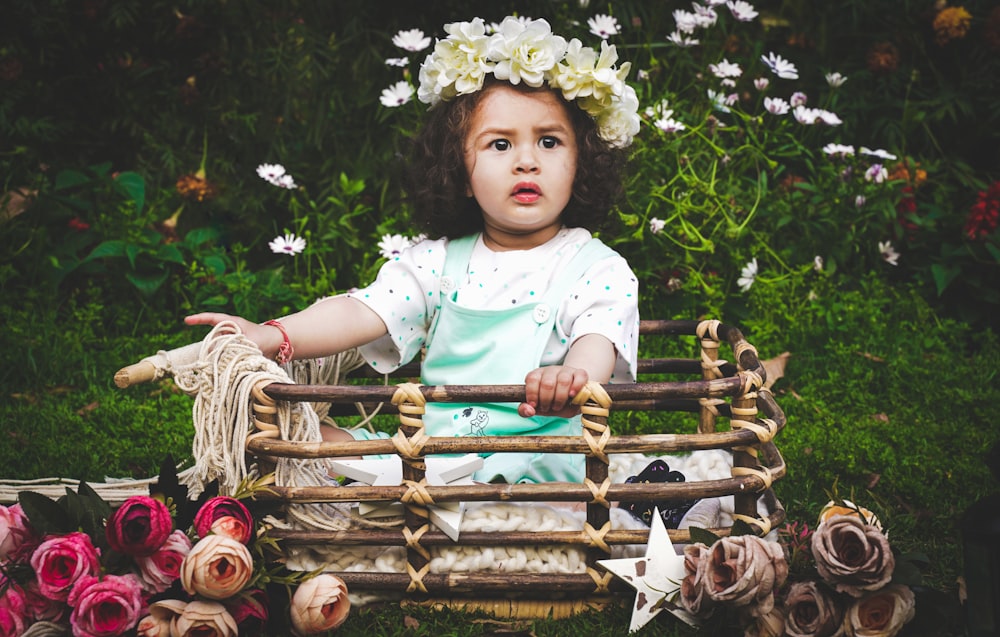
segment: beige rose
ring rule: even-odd
[[[908,586],[894,584],[855,600],[846,612],[845,621],[846,634],[850,637],[892,637],[898,634],[904,625],[915,616],[915,596]]]
[[[238,541],[223,535],[210,535],[198,541],[184,559],[181,566],[180,577],[184,590],[190,594],[198,594],[216,600],[228,598],[242,590],[251,580],[253,573],[253,561],[247,547]]]
[[[141,619],[137,627],[137,637],[171,637],[171,629],[174,618],[181,613],[186,605],[183,601],[169,599],[155,602],[149,606],[149,614]]]
[[[327,572],[307,580],[298,586],[291,600],[290,613],[294,634],[301,636],[311,635],[337,629],[347,618],[350,608],[346,584],[339,578]]]
[[[812,536],[811,546],[817,569],[821,577],[839,591],[858,597],[882,587],[890,581],[895,563],[888,540],[880,530],[855,515],[837,515],[829,518],[821,524]]]
[[[174,618],[172,628],[172,637],[238,637],[238,626],[233,618],[221,603],[196,600],[186,604],[182,612]]]
[[[709,598],[714,601],[747,608],[751,616],[759,617],[769,613],[774,607],[774,590],[783,584],[788,574],[788,565],[782,548],[778,543],[766,541],[752,534],[733,537],[723,537],[715,542],[709,552],[704,581]]]
[[[685,609],[696,616],[702,613],[710,614],[713,604],[707,595],[707,587],[705,583],[705,573],[708,562],[709,548],[702,543],[684,545],[684,563],[686,575],[682,580],[680,590],[680,600]]]
[[[843,619],[844,610],[826,588],[813,581],[792,583],[785,598],[786,620],[786,632],[789,637],[842,637],[844,633]]]

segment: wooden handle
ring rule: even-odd
[[[116,372],[114,377],[114,381],[117,387],[124,388],[151,381],[155,378],[156,372],[156,367],[151,363],[147,361],[142,361],[125,367]]]

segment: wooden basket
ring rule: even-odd
[[[277,458],[317,458],[396,453],[402,459],[403,483],[394,486],[308,487],[274,486],[272,497],[288,505],[323,502],[373,501],[402,503],[405,512],[402,528],[364,528],[336,531],[271,530],[284,547],[349,546],[405,547],[406,572],[336,572],[352,590],[402,595],[408,602],[482,608],[506,615],[562,615],[604,604],[614,590],[625,587],[597,564],[617,545],[644,545],[649,530],[614,530],[610,523],[611,502],[681,500],[734,496],[735,519],[745,520],[761,536],[784,521],[784,512],[771,490],[772,482],[786,475],[785,463],[771,439],[785,424],[784,415],[764,383],[766,375],[755,350],[736,328],[714,321],[641,321],[640,335],[694,336],[701,350],[699,359],[644,359],[639,362],[640,383],[589,385],[582,397],[583,436],[435,438],[424,435],[421,418],[425,402],[518,402],[524,398],[524,385],[483,386],[355,385],[322,386],[270,383],[255,394],[254,415],[263,428],[272,424],[278,401],[330,402],[331,415],[356,412],[355,404],[386,404],[386,411],[400,414],[399,430],[393,439],[334,443],[297,443],[260,436],[249,440],[247,450],[264,470]],[[430,455],[485,452],[570,452],[586,456],[586,478],[582,483],[427,485],[425,458]],[[427,506],[453,501],[476,502],[585,502],[586,520],[581,529],[568,531],[462,532],[457,542],[428,524]],[[586,552],[586,573],[429,572],[429,548],[448,546],[567,546]],[[719,449],[732,454],[732,475],[723,479],[674,483],[612,484],[608,478],[609,454],[632,453],[655,455]],[[690,412],[697,424],[694,433],[613,436],[608,424],[610,413],[626,410]],[[669,536],[674,543],[690,542],[689,531],[670,529]],[[652,374],[686,376],[682,381],[642,381]],[[722,341],[732,350],[734,364],[718,358]],[[411,364],[396,373],[404,377],[418,377],[419,369]],[[758,514],[758,501],[762,499],[769,514]],[[714,533],[725,536],[730,528],[712,528]]]

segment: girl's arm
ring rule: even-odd
[[[279,319],[294,350],[294,359],[319,358],[339,353],[370,342],[387,333],[387,328],[378,314],[358,300],[344,296],[337,296],[319,302],[299,312]],[[255,343],[266,357],[274,358],[283,342],[282,332],[275,326],[253,323],[243,318],[221,313],[208,313],[191,314],[184,319],[187,325],[215,325],[223,321],[235,321],[247,338]]]
[[[528,373],[525,379],[526,391],[526,401],[519,406],[518,411],[522,418],[543,415],[569,417],[578,413],[578,407],[570,403],[589,380],[607,384],[613,371],[616,358],[615,347],[608,338],[598,334],[586,334],[573,342],[562,364],[538,368]]]

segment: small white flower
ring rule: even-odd
[[[808,98],[806,94],[799,91],[795,91],[791,96],[789,101],[790,101],[791,106],[795,107],[799,106],[803,106],[807,104]]]
[[[874,182],[874,183],[879,184],[883,183],[888,177],[888,171],[881,163],[872,164],[866,171],[865,176],[866,181]]]
[[[658,234],[662,232],[665,227],[665,221],[655,217],[652,217],[649,222],[649,227],[652,234]]]
[[[406,81],[399,81],[382,91],[380,101],[384,106],[392,108],[400,106],[410,101],[414,94],[414,88]]]
[[[764,100],[764,105],[768,112],[777,115],[783,115],[788,113],[790,106],[784,99],[765,97]]]
[[[847,81],[847,77],[838,72],[825,74],[825,78],[829,86],[833,88],[837,88],[843,85]]]
[[[857,195],[855,199],[855,204],[856,208],[861,208],[865,205],[866,201],[866,199],[864,195]]]
[[[761,56],[762,61],[766,64],[775,75],[782,79],[794,80],[798,78],[798,72],[796,66],[791,62],[772,52],[765,56]]]
[[[398,58],[387,58],[384,63],[388,66],[399,67],[406,67],[409,63],[409,57],[402,57]]]
[[[737,281],[737,283],[741,291],[746,292],[752,287],[758,272],[758,264],[755,256],[751,261],[746,264],[742,270],[740,276]]]
[[[686,126],[668,115],[655,120],[654,125],[665,132],[670,133],[678,132],[686,129]]]
[[[724,78],[720,80],[720,86],[728,88],[736,88],[736,81],[731,78]]]
[[[769,79],[765,77],[759,77],[754,80],[754,84],[755,88],[759,91],[763,91],[768,87],[769,83]]]
[[[812,109],[801,105],[795,107],[793,114],[796,120],[800,123],[806,125],[812,125],[817,123],[821,123],[832,126],[838,125],[842,123],[837,115],[823,109]]]
[[[821,149],[824,153],[830,156],[849,157],[855,155],[855,148],[851,145],[845,145],[834,143],[828,143]]]
[[[726,113],[731,112],[730,106],[734,105],[739,99],[738,95],[734,93],[727,95],[721,92],[717,92],[708,88],[707,93],[709,100],[713,102],[713,107],[721,112]]]
[[[726,58],[717,64],[710,64],[709,67],[714,75],[719,78],[739,78],[742,74],[742,70],[738,64],[729,62]]]
[[[822,272],[824,264],[824,260],[822,256],[816,255],[813,262],[813,269],[817,272]]]
[[[617,19],[612,16],[603,14],[598,14],[593,17],[588,19],[587,23],[590,28],[590,32],[606,40],[611,36],[619,34],[620,30]]]
[[[410,239],[399,234],[390,235],[386,233],[381,239],[377,245],[382,256],[387,259],[393,259],[398,257],[401,253],[413,244]]]
[[[718,19],[718,14],[710,7],[700,5],[696,3],[691,3],[694,11],[696,25],[700,28],[708,28],[714,26]]]
[[[682,10],[674,10],[673,14],[678,32],[686,34],[692,34],[699,25],[697,16],[694,13]]]
[[[411,29],[409,30],[401,30],[391,39],[394,45],[405,50],[412,51],[420,51],[430,46],[431,42],[430,37],[425,37],[424,32],[419,29]]]
[[[824,109],[816,109],[819,119],[825,124],[829,126],[836,126],[842,124],[842,120],[834,113]]]
[[[650,79],[650,75],[648,71],[643,69],[638,69],[637,72],[637,77],[636,75],[638,81],[646,81]]]
[[[687,48],[696,46],[701,42],[697,39],[689,37],[678,30],[671,33],[667,38],[667,40],[682,48]]]
[[[275,186],[293,190],[296,186],[291,175],[286,173],[286,169],[281,164],[262,164],[257,167],[257,173],[261,178]]]
[[[306,246],[306,242],[304,238],[298,237],[295,234],[289,233],[282,236],[277,237],[268,244],[273,253],[280,254],[286,254],[293,256],[302,252]]]
[[[892,161],[897,159],[897,156],[882,149],[872,149],[862,146],[859,151],[863,155],[873,156],[879,158]]]
[[[748,22],[753,20],[759,14],[752,5],[743,0],[738,0],[734,1],[730,0],[727,5],[734,17],[739,21]]]
[[[900,255],[894,248],[889,240],[884,242],[879,242],[878,249],[883,260],[890,264],[890,265],[897,266]]]

